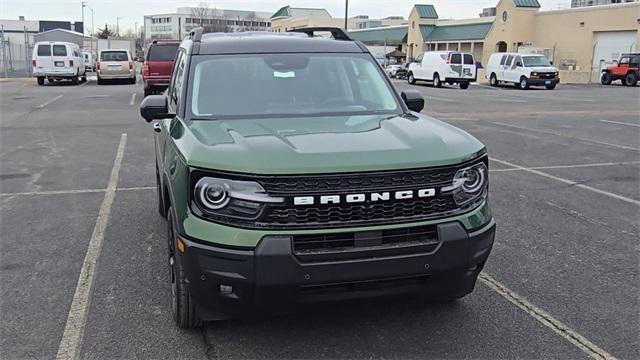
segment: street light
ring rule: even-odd
[[[345,15],[344,24],[345,32],[348,28],[348,0],[345,0]]]
[[[120,37],[119,28],[119,20],[122,18],[120,17],[115,18],[117,19],[116,35],[119,37]]]
[[[83,1],[81,2],[82,10],[82,17],[83,39],[83,45],[84,45],[85,27],[84,13],[84,9],[87,5],[87,2]]]

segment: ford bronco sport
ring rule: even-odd
[[[149,122],[154,121],[158,205],[160,214],[167,218],[167,243],[174,319],[180,327],[197,327],[204,320],[217,320],[260,311],[288,311],[296,305],[386,295],[420,296],[426,300],[451,301],[471,293],[494,242],[495,224],[488,203],[488,157],[483,144],[462,130],[419,113],[425,104],[421,94],[413,89],[398,94],[366,47],[336,28],[309,28],[281,34],[265,33],[202,34],[201,28],[191,32],[179,47],[167,93],[148,96],[142,101],[140,113]],[[333,38],[314,36],[322,32],[331,32]]]
[[[622,54],[617,63],[608,67],[602,71],[601,80],[601,84],[605,85],[609,85],[616,80],[620,80],[623,85],[630,86],[634,86],[637,84],[640,74],[640,53],[631,53],[629,54]]]

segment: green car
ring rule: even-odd
[[[168,248],[174,319],[181,328],[197,327],[203,322],[264,312],[289,311],[305,304],[392,295],[447,302],[470,294],[491,250],[496,228],[488,202],[488,157],[484,145],[464,131],[419,113],[425,105],[420,92],[411,89],[398,94],[366,47],[335,28],[308,28],[286,33],[258,33],[204,34],[197,28],[180,44],[167,93],[145,97],[139,112],[149,122],[155,120],[156,177],[159,213],[167,218]],[[314,36],[321,32],[332,33],[332,37]]]

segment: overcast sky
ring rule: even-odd
[[[433,4],[441,18],[475,18],[482,8],[494,6],[499,0],[349,0],[349,16],[364,14],[374,18],[398,15],[407,18],[414,3]],[[88,6],[93,8],[96,29],[103,27],[105,23],[116,24],[116,18],[120,17],[120,29],[123,34],[128,29],[133,29],[136,21],[141,27],[144,15],[175,12],[177,7],[198,5],[199,1],[185,0],[87,0]],[[0,19],[17,19],[21,14],[29,20],[51,20],[80,21],[82,16],[81,0],[0,0]],[[344,17],[344,0],[209,0],[209,6],[218,8],[274,12],[282,6],[326,8],[334,17]],[[559,6],[568,6],[569,0],[540,0],[543,9],[555,9]],[[87,29],[91,29],[91,11],[85,8],[85,21]]]

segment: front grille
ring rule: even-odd
[[[425,219],[431,216],[455,211],[457,206],[450,195],[445,197],[407,201],[400,201],[385,203],[373,203],[362,205],[319,207],[321,206],[303,207],[296,208],[292,207],[271,207],[266,210],[265,223],[277,225],[304,224],[308,226],[317,226],[325,224],[365,223],[373,218],[383,222],[396,219],[403,219],[407,221],[414,219]]]
[[[292,236],[293,253],[303,262],[325,261],[351,259],[398,255],[410,253],[430,253],[437,249],[439,243],[437,229],[434,225],[403,228],[377,231],[353,232],[330,234],[296,235]]]
[[[540,79],[554,79],[555,77],[555,73],[539,73],[539,75],[538,75]]]
[[[439,189],[452,184],[455,175],[458,170],[481,161],[488,162],[485,154],[479,153],[480,157],[460,164],[422,169],[379,171],[372,172],[301,175],[257,175],[220,173],[193,169],[190,178],[192,190],[199,177],[208,176],[258,182],[270,196],[283,198],[284,202],[263,204],[260,212],[252,219],[208,215],[199,210],[192,200],[191,207],[195,215],[210,220],[244,228],[263,229],[292,229],[335,228],[407,223],[444,218],[470,211],[481,203],[483,198],[461,207],[456,204],[451,194],[443,194]],[[348,202],[347,197],[356,195],[363,196],[362,200]],[[306,198],[314,200],[307,203],[296,203],[294,198]],[[413,196],[406,198],[396,196],[401,192],[412,192]],[[372,194],[388,194],[386,199],[373,198]],[[433,191],[432,195],[418,196],[421,190]],[[339,202],[321,200],[328,197],[340,197]]]

